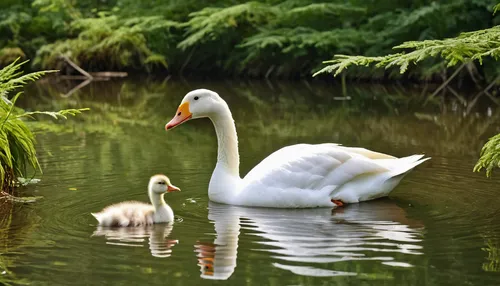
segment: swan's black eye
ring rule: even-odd
[[[199,98],[200,97],[196,96],[195,95],[194,100],[198,100]]]
[[[157,183],[163,185],[167,184],[163,181],[161,181],[159,182]]]
[[[181,112],[180,112],[176,115],[179,116],[181,115]]]

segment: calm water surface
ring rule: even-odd
[[[22,103],[25,108],[51,110],[65,108],[90,107],[93,111],[58,124],[36,124],[39,155],[44,172],[38,184],[24,187],[21,194],[43,196],[37,203],[5,205],[1,214],[1,266],[5,279],[37,285],[203,285],[207,284],[262,285],[498,285],[500,281],[500,185],[500,172],[490,179],[471,171],[483,143],[492,135],[500,132],[500,109],[486,98],[466,103],[455,97],[429,99],[421,95],[422,89],[404,90],[379,86],[350,87],[344,93],[338,87],[301,83],[185,82],[179,81],[127,80],[95,83],[68,97],[64,96],[76,83],[40,84],[28,89]],[[213,128],[208,120],[195,120],[167,133],[164,129],[185,93],[200,86],[215,89],[226,99],[233,112],[238,130],[243,175],[273,151],[288,144],[331,142],[363,147],[400,156],[423,152],[433,158],[409,174],[388,198],[335,209],[288,210],[238,207],[208,202],[207,187],[216,157],[216,142]],[[157,225],[146,228],[99,229],[90,213],[110,204],[126,200],[147,201],[146,188],[149,176],[164,172],[183,192],[166,195],[166,199],[177,215],[174,225]]]

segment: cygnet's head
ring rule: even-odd
[[[197,89],[186,94],[177,110],[176,114],[169,123],[166,124],[165,129],[168,130],[173,128],[191,119],[210,117],[216,116],[216,115],[228,110],[227,104],[217,93],[207,89]]]
[[[150,178],[148,189],[154,193],[161,194],[173,192],[180,191],[180,189],[172,184],[167,176],[160,174],[159,175],[155,175]]]

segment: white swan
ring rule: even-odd
[[[354,203],[387,196],[390,192],[410,170],[430,158],[422,159],[423,155],[417,155],[399,158],[361,148],[345,147],[335,144],[299,144],[285,147],[273,153],[256,166],[242,179],[239,174],[238,140],[234,121],[227,103],[215,92],[205,89],[197,89],[185,95],[173,119],[165,127],[167,131],[191,119],[208,117],[214,124],[218,142],[218,152],[217,163],[209,184],[209,197],[212,201],[228,204],[250,206],[286,208],[329,207],[341,206],[345,203]]]
[[[105,208],[101,211],[97,213],[91,213],[98,221],[101,226],[129,226],[150,225],[154,223],[163,223],[172,222],[174,219],[174,215],[172,209],[164,202],[164,194],[168,192],[180,191],[180,189],[170,183],[170,181],[168,177],[164,175],[155,175],[150,178],[148,189],[148,194],[152,205],[136,201],[129,201],[111,205]]]

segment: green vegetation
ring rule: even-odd
[[[484,168],[486,171],[486,176],[490,176],[493,169],[496,168],[500,168],[500,133],[491,138],[484,146],[481,151],[481,156],[473,170],[479,172]]]
[[[351,66],[369,66],[373,64],[378,68],[382,67],[389,68],[399,65],[399,70],[401,74],[405,73],[412,64],[417,64],[427,59],[440,56],[447,67],[452,67],[459,63],[466,63],[476,60],[482,65],[484,57],[491,57],[495,60],[500,59],[500,26],[497,26],[487,29],[469,32],[460,34],[458,37],[439,40],[409,41],[394,47],[394,49],[407,50],[413,50],[410,52],[404,52],[382,56],[373,57],[341,55],[336,55],[334,60],[323,62],[331,64],[314,74],[314,76],[323,73],[332,73],[336,76]]]
[[[19,70],[25,62],[19,63],[15,61],[1,70],[0,71],[0,178],[0,190],[7,193],[19,183],[18,177],[26,177],[27,173],[28,167],[41,170],[36,156],[35,143],[35,139],[33,134],[26,124],[25,119],[32,118],[39,114],[48,115],[54,118],[66,118],[67,115],[74,115],[80,113],[83,109],[69,109],[56,112],[45,112],[39,111],[27,112],[15,106],[17,100],[22,93],[21,91],[12,96],[11,94],[29,82],[37,80],[43,75],[51,71],[36,72],[24,75]]]
[[[104,13],[99,13],[99,17],[94,18],[78,19],[74,21],[70,24],[70,28],[78,32],[78,38],[59,41],[42,46],[38,51],[35,63],[43,67],[58,67],[62,63],[59,59],[62,54],[70,57],[78,64],[84,64],[86,68],[91,70],[114,69],[120,70],[129,67],[144,68],[148,70],[156,64],[167,67],[164,56],[154,53],[147,47],[145,34],[149,33],[153,33],[158,29],[174,27],[175,23],[168,21],[163,21],[158,17],[148,17],[126,20],[120,20],[115,16]]]
[[[260,77],[308,77],[322,68],[321,61],[337,54],[377,57],[389,53],[392,47],[411,40],[432,40],[455,37],[462,32],[489,29],[498,23],[499,16],[492,15],[495,0],[463,0],[425,1],[366,1],[268,0],[254,1],[214,0],[202,2],[193,0],[163,0],[153,1],[111,0],[107,1],[89,0],[6,0],[0,5],[0,64],[7,64],[16,57],[33,58],[33,69],[60,69],[66,73],[66,67],[59,59],[61,55],[67,56],[88,71],[117,70],[156,72],[167,71],[172,74],[195,75],[214,75]],[[406,78],[433,79],[448,69],[438,61],[428,60],[421,66],[412,67]],[[347,76],[363,78],[403,77],[397,72],[370,72],[354,68]],[[478,73],[489,78],[498,75],[497,66],[480,65]]]
[[[443,83],[442,87],[446,85],[450,81],[460,72],[462,68],[474,61],[478,61],[482,65],[485,58],[491,58],[496,62],[500,57],[500,26],[495,26],[491,28],[464,33],[454,38],[450,38],[442,40],[432,40],[410,41],[394,47],[394,49],[401,49],[412,50],[409,52],[403,52],[381,56],[372,57],[360,56],[336,55],[333,60],[324,62],[330,65],[322,69],[313,75],[325,73],[332,73],[336,76],[350,67],[355,66],[363,66],[367,67],[373,65],[378,68],[383,67],[387,69],[395,66],[399,66],[399,71],[402,75],[409,69],[411,64],[417,64],[436,57],[440,57],[439,62],[447,67],[452,67],[462,62],[461,68],[457,69],[450,78]],[[484,146],[481,151],[481,156],[474,168],[474,171],[486,170],[486,175],[490,176],[493,169],[500,167],[500,133],[490,139]],[[493,79],[491,84],[480,93],[486,93],[500,78],[496,72],[497,77]],[[500,4],[498,4],[493,8],[495,14],[500,8]],[[495,68],[498,69],[498,63]]]

